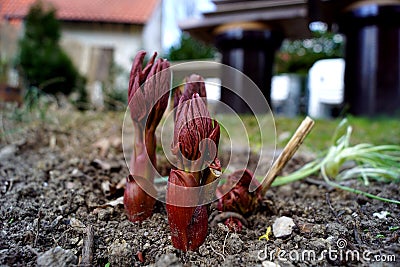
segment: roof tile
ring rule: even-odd
[[[46,0],[44,1],[53,4],[57,10],[57,16],[60,20],[75,21],[90,21],[136,24],[145,24],[150,17],[159,1],[160,0]],[[2,0],[3,4],[0,4],[0,15],[4,18],[23,18],[29,10],[30,5],[37,0]]]

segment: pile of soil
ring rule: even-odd
[[[387,266],[395,266],[400,260],[399,236],[400,232],[399,206],[370,199],[363,196],[330,188],[317,177],[270,189],[258,211],[247,219],[247,226],[239,232],[233,232],[222,222],[216,222],[214,215],[218,213],[213,206],[208,237],[198,251],[183,253],[172,246],[164,203],[158,202],[151,218],[141,223],[131,223],[127,219],[120,201],[123,191],[118,185],[128,173],[121,145],[122,115],[113,113],[76,113],[66,122],[32,123],[10,139],[3,135],[0,146],[0,213],[2,220],[0,229],[0,265],[11,266],[32,266],[41,265],[66,266],[79,264],[82,260],[82,251],[91,228],[93,235],[91,266],[269,266],[272,261],[281,266],[340,265],[366,265],[383,263]],[[398,184],[371,183],[368,188],[355,181],[348,185],[384,197],[397,199],[400,194]],[[278,238],[271,234],[268,239],[259,239],[276,220],[283,216],[291,218],[295,225],[291,233],[283,237]],[[284,171],[289,172],[306,162],[300,153]],[[168,172],[169,166],[161,159],[160,170],[165,176]]]

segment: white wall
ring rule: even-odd
[[[150,55],[156,51],[162,56],[162,34],[161,30],[162,18],[162,6],[158,4],[146,25],[128,25],[108,24],[86,23],[73,23],[63,22],[62,27],[62,38],[61,43],[67,52],[71,57],[75,64],[83,75],[87,75],[90,67],[89,61],[91,52],[94,47],[113,48],[114,61],[118,67],[123,67],[123,72],[117,77],[116,84],[116,88],[126,88],[129,80],[129,74],[134,56],[139,50],[144,49]]]
[[[126,87],[128,83],[128,77],[132,62],[132,61],[138,50],[142,48],[142,26],[99,25],[101,26],[78,24],[72,23],[74,24],[67,24],[62,26],[62,38],[61,42],[66,51],[69,53],[80,72],[85,76],[89,70],[89,56],[92,47],[100,47],[113,48],[114,52],[114,62],[119,66],[123,68],[125,77],[118,77],[116,87]]]

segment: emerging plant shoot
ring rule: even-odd
[[[213,183],[220,175],[221,167],[217,155],[220,132],[219,124],[211,118],[207,108],[205,98],[200,98],[199,93],[205,97],[205,88],[203,79],[197,75],[192,75],[186,81],[184,91],[181,95],[177,94],[180,98],[176,105],[174,136],[172,147],[172,151],[176,158],[176,162],[177,170],[171,170],[166,197],[167,199],[167,207],[168,219],[171,231],[172,244],[177,248],[184,251],[197,249],[204,241],[207,235],[208,223],[208,204],[207,200],[214,195],[215,187]]]
[[[156,142],[155,131],[164,113],[168,103],[170,80],[169,65],[168,61],[161,59],[155,59],[157,54],[155,53],[144,68],[142,67],[145,55],[145,51],[140,51],[136,56],[133,63],[131,71],[128,92],[128,97],[130,114],[134,127],[134,147],[130,163],[130,170],[133,175],[127,177],[126,189],[124,195],[124,204],[129,220],[134,221],[141,221],[151,216],[155,200],[152,195],[156,193],[153,183],[156,167]]]

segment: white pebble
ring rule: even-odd
[[[390,212],[386,211],[380,211],[382,212],[377,213],[379,212],[373,213],[374,218],[375,217],[376,217],[380,219],[386,219],[387,216],[390,215]]]
[[[291,218],[284,216],[283,216],[276,219],[272,227],[273,227],[273,233],[275,237],[281,237],[290,235],[292,233],[292,229],[295,224]]]

